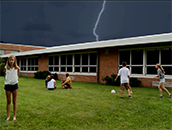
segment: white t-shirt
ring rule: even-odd
[[[121,81],[121,85],[123,83],[129,83],[129,78],[127,77],[131,74],[130,73],[129,69],[124,67],[125,68],[121,68],[118,73],[118,76],[120,76]]]
[[[11,69],[7,69],[5,66],[6,71],[5,80],[5,84],[14,85],[17,83],[18,83],[18,70],[13,67],[13,69],[9,68]]]
[[[55,80],[53,79],[52,79],[48,82],[47,87],[48,88],[54,88],[55,87],[54,84]]]

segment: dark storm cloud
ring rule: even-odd
[[[95,41],[97,40],[93,34],[93,29],[99,13],[101,9],[103,1],[86,1],[79,2],[81,1],[68,2],[70,1],[48,1],[44,2],[38,1],[34,2],[24,1],[26,2],[19,1],[17,2],[1,2],[1,32],[0,41],[8,42],[13,43],[18,43],[30,45],[52,46],[68,44],[81,43]],[[171,16],[171,3],[162,1],[128,1],[106,1],[105,9],[100,19],[99,23],[97,27],[96,32],[99,36],[99,40],[105,40],[121,38],[137,36],[141,36],[153,34],[167,33],[172,31],[171,24],[172,23]]]
[[[50,25],[46,24],[37,24],[31,23],[27,23],[24,27],[23,29],[22,27],[23,30],[28,31],[34,30],[39,31],[50,31],[51,29]]]

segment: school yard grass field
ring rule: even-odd
[[[4,88],[4,77],[0,77],[0,82],[1,86],[0,91],[0,129],[3,130],[59,130],[172,130],[172,98],[170,99],[167,94],[163,91],[164,97],[159,99],[159,90],[155,88],[145,88],[133,87],[132,90],[133,90],[132,99],[128,99],[127,95],[127,91],[125,89],[124,95],[124,99],[120,99],[120,88],[117,86],[110,86],[98,84],[78,82],[73,82],[72,87],[74,88],[67,90],[61,88],[60,83],[61,81],[57,80],[57,89],[53,91],[47,90],[44,86],[44,80],[29,78],[20,77],[19,82],[19,86],[17,102],[17,121],[12,121],[13,114],[12,103],[11,106],[11,117],[10,121],[5,121],[6,117],[6,100]],[[112,89],[115,89],[117,93],[113,94],[110,93]],[[172,93],[172,89],[168,91]]]

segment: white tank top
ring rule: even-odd
[[[48,83],[47,88],[54,88],[55,87],[54,84],[55,80],[53,79],[51,79]]]
[[[9,68],[11,69],[7,69],[5,66],[6,70],[5,80],[5,84],[14,85],[17,83],[18,83],[18,70],[13,67],[13,69]]]

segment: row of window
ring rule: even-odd
[[[157,72],[157,70],[155,68],[155,64],[160,63],[163,67],[166,73],[166,75],[172,75],[172,48],[165,48],[161,49],[149,49],[133,50],[129,50],[119,51],[119,69],[121,66],[122,61],[126,61],[127,63],[127,65],[130,70],[132,74],[140,74],[144,75],[149,74],[156,74]]]
[[[50,56],[49,58],[49,62],[48,69],[49,71],[64,72],[77,72],[81,73],[79,72],[86,73],[96,73],[97,63],[97,53],[87,53],[83,54],[78,54],[64,55]]]
[[[18,66],[20,66],[21,71],[38,71],[38,58],[25,58],[21,59],[18,59],[17,62]]]
[[[143,75],[152,74],[156,74],[157,72],[156,67],[155,69],[155,64],[158,63],[162,64],[163,67],[166,73],[166,75],[172,75],[172,48],[165,48],[161,49],[148,49],[128,50],[120,50],[119,53],[119,68],[121,68],[121,63],[126,60],[127,64],[127,65],[131,72],[131,74],[139,74]],[[49,56],[48,66],[48,70],[51,72],[62,72],[83,73],[96,73],[97,71],[97,53],[86,53],[82,54],[75,54],[61,55]],[[23,71],[38,71],[38,58],[34,57],[36,58],[30,58],[18,59],[18,64],[20,67],[22,72]]]

